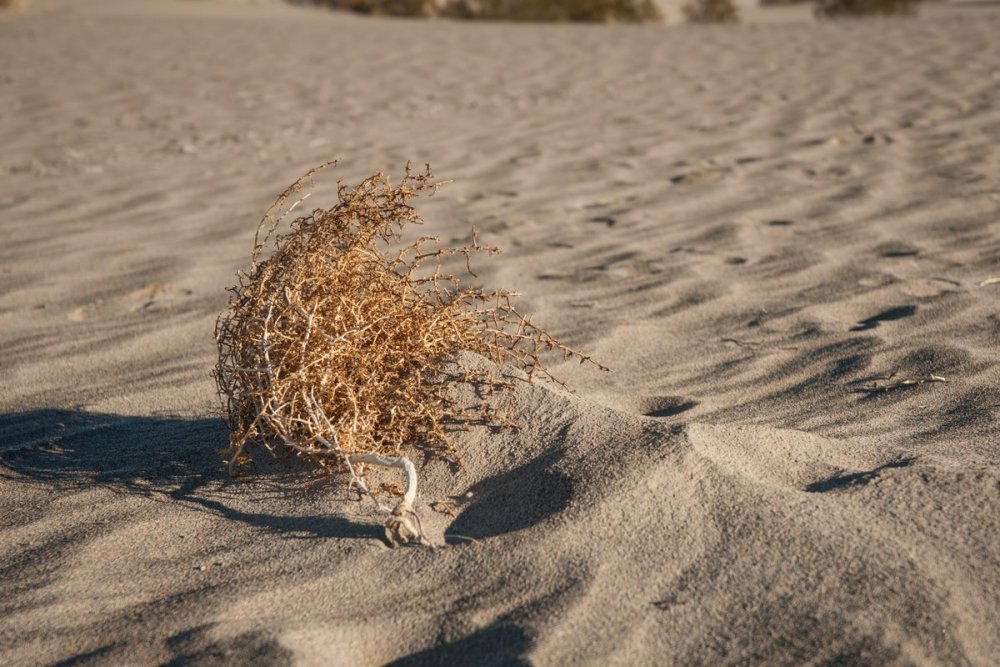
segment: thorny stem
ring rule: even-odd
[[[407,486],[402,499],[397,507],[412,508],[417,492],[417,475],[415,467],[406,457],[391,457],[368,453],[363,454],[353,454],[348,457],[352,464],[359,463],[377,465],[385,467],[395,467],[400,469],[405,473]]]

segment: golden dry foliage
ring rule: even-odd
[[[470,255],[499,252],[476,243],[462,248],[442,247],[430,237],[403,246],[398,232],[405,226],[422,222],[409,201],[416,195],[438,189],[429,171],[414,175],[409,168],[398,186],[380,172],[354,187],[339,186],[339,203],[293,220],[287,234],[274,236],[280,220],[275,213],[323,164],[289,187],[268,210],[259,225],[249,271],[240,273],[227,310],[218,320],[216,334],[220,352],[215,374],[231,430],[229,455],[231,473],[251,459],[244,450],[250,442],[272,449],[286,447],[328,469],[351,468],[351,457],[361,454],[396,456],[410,446],[436,457],[459,460],[445,431],[449,422],[473,419],[494,423],[497,417],[484,405],[458,407],[448,396],[451,383],[483,381],[453,366],[460,351],[473,351],[499,364],[510,363],[532,375],[549,375],[539,355],[548,349],[589,362],[590,358],[566,346],[535,325],[514,307],[512,293],[464,287],[457,277],[443,273],[441,261],[448,255]],[[262,260],[264,245],[273,237],[273,254]]]
[[[687,22],[699,24],[726,23],[735,23],[740,21],[739,12],[732,0],[691,0],[681,8]]]
[[[657,22],[662,20],[662,14],[653,0],[448,0],[441,5],[440,13],[445,17],[478,20],[490,20],[544,22],[624,22],[628,23]]]
[[[465,19],[546,22],[568,21],[581,22],[641,22],[662,20],[662,16],[654,0],[288,0],[294,4],[316,4],[373,15],[434,17],[439,16]]]
[[[920,0],[816,0],[815,15],[820,18],[851,18],[873,16],[911,16],[916,14]]]

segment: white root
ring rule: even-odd
[[[412,542],[430,546],[429,542],[424,535],[419,517],[414,511],[413,507],[417,492],[417,475],[416,468],[410,460],[404,457],[392,457],[368,453],[366,454],[353,454],[347,457],[347,461],[351,464],[367,464],[398,468],[404,472],[406,479],[406,487],[403,497],[394,509],[386,523],[386,536],[391,545],[404,544]]]

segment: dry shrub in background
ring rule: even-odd
[[[914,15],[917,11],[919,0],[817,0],[815,11],[816,16],[822,18],[841,18],[875,16],[907,16]]]
[[[409,170],[397,186],[380,172],[354,187],[340,186],[337,205],[294,219],[287,234],[274,235],[282,219],[274,214],[321,166],[309,172],[279,196],[260,222],[248,272],[240,272],[228,307],[216,324],[219,357],[215,374],[231,431],[228,457],[233,475],[252,458],[246,446],[256,442],[270,450],[287,449],[331,472],[347,470],[353,487],[367,494],[363,465],[396,466],[406,473],[407,489],[386,524],[389,542],[425,541],[413,505],[416,494],[416,471],[404,453],[414,448],[435,459],[460,460],[445,431],[449,425],[471,421],[498,423],[500,419],[486,404],[457,406],[448,390],[457,383],[480,383],[497,390],[504,383],[463,369],[455,363],[461,351],[475,352],[499,364],[512,364],[529,376],[550,376],[539,355],[553,349],[568,357],[589,358],[554,339],[514,308],[512,292],[464,287],[458,278],[443,271],[442,259],[455,255],[464,256],[466,268],[473,253],[498,253],[473,241],[466,247],[441,247],[432,236],[402,245],[399,230],[422,221],[409,202],[416,194],[437,191],[429,171],[415,175]],[[262,260],[262,250],[271,237],[274,252]]]
[[[692,23],[732,23],[740,21],[738,11],[732,0],[692,0],[681,8],[687,22]]]
[[[290,0],[297,4],[314,4],[375,15],[410,16],[441,16],[466,19],[525,21],[636,22],[657,21],[663,18],[654,0]]]
[[[376,16],[395,16],[428,17],[436,14],[436,7],[435,0],[288,0],[293,4],[311,4]]]
[[[633,23],[663,20],[657,5],[651,0],[450,0],[441,8],[442,15],[454,18],[488,20],[598,22],[627,22]]]

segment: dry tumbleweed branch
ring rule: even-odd
[[[249,271],[239,273],[228,310],[219,317],[216,330],[220,358],[214,371],[231,431],[228,455],[231,474],[252,459],[246,447],[253,442],[272,450],[286,448],[332,472],[347,470],[352,488],[368,495],[364,465],[400,467],[408,484],[385,529],[390,542],[426,542],[413,507],[416,494],[416,470],[403,451],[413,447],[435,458],[459,461],[446,433],[447,424],[471,420],[497,424],[499,417],[485,404],[458,407],[447,392],[454,383],[484,382],[495,389],[503,384],[455,367],[459,351],[475,352],[499,364],[509,363],[533,377],[537,373],[551,378],[539,355],[549,349],[599,365],[550,336],[513,307],[513,293],[462,287],[458,278],[443,271],[442,259],[463,254],[467,264],[472,254],[500,252],[475,241],[467,247],[441,247],[431,236],[403,245],[398,234],[404,226],[422,222],[409,202],[416,194],[437,189],[429,170],[417,175],[408,170],[398,187],[380,172],[355,187],[340,186],[337,205],[294,219],[287,234],[275,235],[283,217],[275,214],[292,195],[302,190],[305,180],[332,162],[311,170],[278,197],[259,223]],[[273,253],[262,259],[264,246],[273,236]]]

